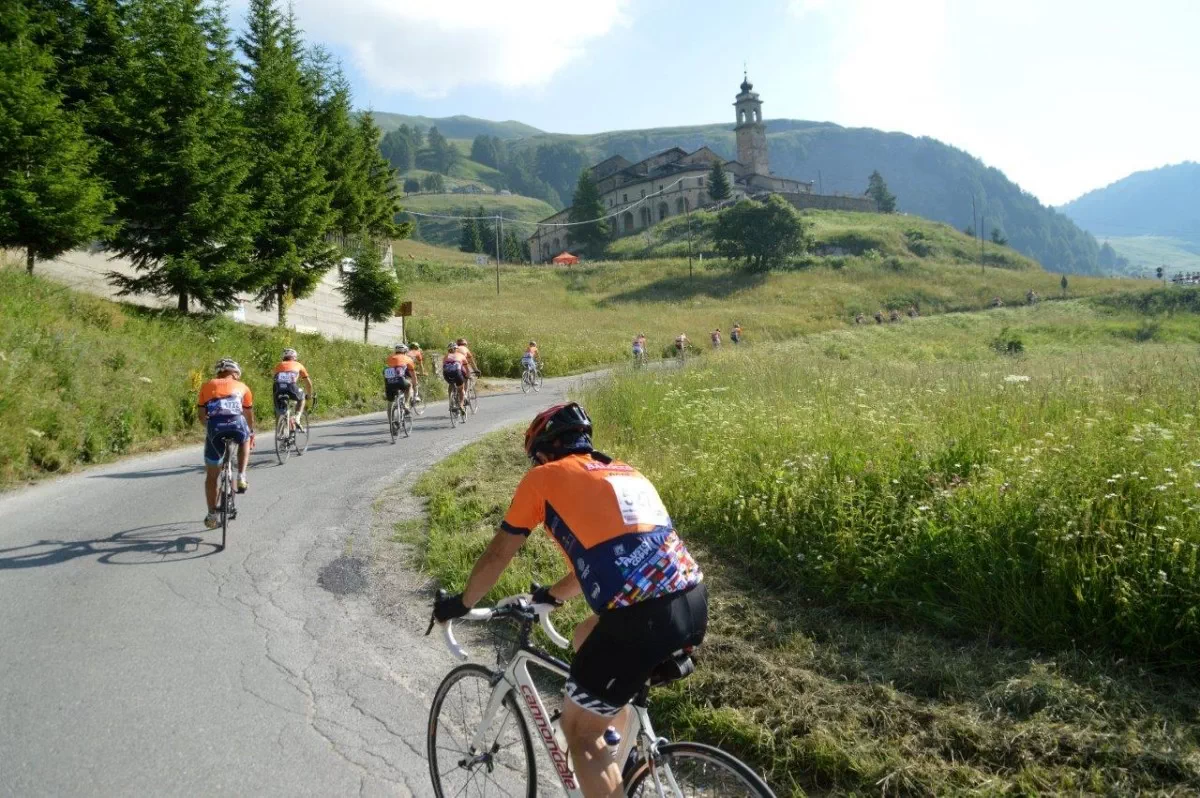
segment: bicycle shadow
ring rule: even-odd
[[[165,467],[140,471],[133,471],[91,474],[86,477],[89,479],[143,479],[176,476],[186,474],[204,473],[203,465],[192,465],[190,466],[179,466]]]
[[[34,568],[59,564],[83,557],[96,557],[98,562],[108,565],[148,565],[178,562],[211,556],[221,550],[216,541],[209,542],[194,534],[172,536],[171,532],[182,532],[195,529],[196,521],[182,521],[133,528],[119,532],[107,537],[73,541],[46,539],[22,545],[0,549],[0,570],[12,570]],[[219,536],[219,530],[211,532]]]

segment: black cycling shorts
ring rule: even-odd
[[[458,369],[460,370],[443,371],[443,377],[447,383],[457,386],[465,383],[466,379],[463,369]]]
[[[274,389],[274,405],[278,413],[282,414],[287,411],[285,403],[290,400],[294,400],[298,403],[303,403],[305,396],[304,392],[296,383],[290,384],[275,384]]]
[[[606,611],[599,616],[599,621],[574,658],[566,686],[566,696],[580,707],[601,715],[613,716],[641,690],[656,667],[684,648],[699,645],[704,637],[707,625],[707,593],[705,584],[701,583],[685,591]]]
[[[385,391],[386,397],[389,402],[393,400],[399,395],[406,392],[410,386],[410,381],[406,376],[395,380],[385,381]]]

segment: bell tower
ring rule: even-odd
[[[769,175],[767,141],[761,113],[762,102],[757,93],[752,92],[753,86],[745,75],[739,91],[734,103],[737,123],[735,129],[738,161],[746,167],[750,174]]]

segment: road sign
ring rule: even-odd
[[[406,302],[402,302],[394,311],[394,316],[403,317],[407,317],[412,316],[412,304],[411,300]]]
[[[477,266],[485,266],[489,264],[489,257],[486,255],[480,255],[475,256],[475,262]]]

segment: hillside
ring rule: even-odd
[[[975,197],[988,234],[996,226],[1005,234],[1014,248],[1056,271],[1099,275],[1097,242],[1063,214],[1043,205],[998,171],[965,152],[935,140],[875,130],[793,120],[767,120],[771,171],[786,177],[809,181],[826,193],[858,194],[865,190],[868,174],[878,168],[898,200],[899,210],[964,228],[972,224],[971,196]],[[633,161],[675,145],[689,150],[706,144],[727,157],[734,157],[735,147],[731,124],[609,132],[589,135],[541,135],[510,143],[510,148],[533,147],[546,143],[566,141],[583,150],[591,163],[618,153]]]
[[[381,112],[374,113],[376,123],[384,134],[405,124],[411,127],[418,126],[425,130],[435,126],[446,138],[472,139],[478,135],[496,136],[505,140],[541,134],[543,131],[520,122],[510,120],[500,122],[459,115],[441,118]]]
[[[1127,266],[1119,271],[1136,276],[1153,276],[1157,266],[1163,266],[1167,274],[1179,272],[1200,272],[1200,242],[1190,241],[1172,237],[1145,235],[1133,236],[1103,236],[1102,243],[1107,242],[1120,257],[1129,262]]]
[[[1078,224],[1098,236],[1153,236],[1179,239],[1200,247],[1200,163],[1186,162],[1134,173],[1107,186],[1089,192],[1062,206],[1062,211]]]
[[[493,194],[472,195],[468,194],[413,194],[405,197],[402,201],[403,210],[451,216],[465,216],[476,215],[481,207],[486,215],[500,215],[508,219],[530,222],[538,221],[554,213],[554,208],[541,200],[516,195],[508,196]],[[419,218],[403,213],[399,216],[403,220],[417,219],[417,236],[419,240],[455,249],[459,244],[460,222],[450,219]],[[517,231],[521,239],[528,235],[529,225],[522,225]]]
[[[260,412],[270,413],[270,372],[284,346],[295,347],[318,385],[318,415],[327,416],[383,409],[378,373],[386,349],[277,328],[240,324],[222,316],[199,316],[117,303],[71,290],[39,276],[27,276],[22,269],[0,265],[0,383],[7,388],[0,402],[0,490],[31,478],[68,471],[77,466],[107,461],[128,453],[195,438],[202,430],[195,418],[194,394],[219,357],[231,355],[243,366],[245,383],[258,395]],[[122,384],[125,398],[115,403],[112,385]]]

